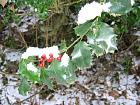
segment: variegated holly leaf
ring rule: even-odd
[[[74,46],[74,49],[71,55],[72,56],[72,60],[76,65],[78,68],[82,69],[86,67],[89,67],[90,66],[92,61],[92,57],[90,49],[88,46],[88,44],[82,41],[78,43]]]
[[[54,60],[51,64],[47,69],[47,72],[50,78],[55,78],[55,80],[59,83],[64,85],[68,85],[74,82],[76,78],[75,71],[76,68],[74,64],[70,61],[69,62],[67,66],[62,65],[60,61]]]
[[[113,52],[117,49],[116,36],[118,35],[114,34],[113,28],[112,28],[107,24],[102,22],[101,21],[99,25],[98,23],[99,27],[98,25],[99,28],[93,28],[94,31],[92,33],[88,34],[87,35],[87,40],[91,47],[93,51],[93,53],[94,53],[98,56],[100,56],[104,54],[105,53],[115,53]]]
[[[92,27],[92,25],[93,21],[87,21],[86,23],[78,25],[78,26],[74,28],[75,32],[76,35],[77,33],[77,36],[82,36],[86,34]]]
[[[131,11],[132,9],[133,4],[132,1],[134,0],[110,0],[110,1],[112,5],[110,8],[110,13],[114,13],[112,14],[116,13],[114,14],[121,14],[119,15],[124,14],[125,14]]]

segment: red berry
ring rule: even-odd
[[[44,61],[40,61],[38,66],[41,68],[43,68],[45,66],[45,62]]]
[[[51,57],[53,57],[53,54],[51,53],[48,55]]]
[[[40,57],[45,61],[46,59],[46,55],[44,54]]]
[[[48,63],[52,62],[54,58],[52,57],[51,57],[48,59],[47,60]]]
[[[41,69],[42,67],[42,63],[39,63],[38,65]]]
[[[39,62],[38,66],[41,68],[45,67],[45,62],[47,59],[45,54],[43,54],[39,60]]]
[[[62,57],[61,54],[58,58],[57,56],[57,60],[60,61],[61,61]]]

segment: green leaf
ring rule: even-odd
[[[53,86],[52,79],[51,81],[47,72],[47,69],[43,68],[41,71],[40,77],[40,81],[44,83],[48,86],[49,89],[53,90]]]
[[[20,85],[18,89],[20,94],[25,95],[27,95],[27,93],[30,89],[30,86],[28,82],[25,78],[23,78]]]
[[[92,61],[92,57],[90,49],[86,43],[82,41],[78,43],[74,46],[74,49],[71,55],[72,55],[72,60],[77,66],[78,67],[81,69],[86,68],[84,67],[89,67],[90,66]]]
[[[92,25],[93,22],[91,21],[89,21],[85,23],[77,26],[77,27],[74,28],[75,32],[76,35],[77,33],[77,36],[83,36],[84,35],[91,29]]]
[[[33,82],[35,82],[39,80],[38,75],[39,77],[38,73],[39,74],[38,72],[34,72],[29,70],[27,70],[27,64],[30,62],[28,60],[24,59],[19,63],[19,72],[21,75],[21,76],[25,77]]]
[[[110,12],[112,13],[119,14],[125,14],[131,11],[132,9],[131,0],[112,0],[110,1],[112,5],[110,8]]]
[[[99,26],[99,28],[97,28],[93,29],[97,31],[92,35],[94,36],[93,38],[91,34],[90,37],[88,34],[87,36],[88,42],[93,50],[93,54],[94,53],[98,56],[100,56],[104,54],[104,52],[109,53],[115,53],[113,52],[117,49],[116,36],[118,35],[114,34],[113,28],[111,28],[108,24],[101,22]]]
[[[55,78],[55,80],[59,83],[64,85],[68,85],[74,82],[76,77],[75,72],[76,67],[75,66],[70,60],[69,63],[67,67],[63,66],[62,66],[61,62],[60,62],[56,60],[54,60],[51,64],[47,71],[49,74],[48,74],[50,78]]]
[[[92,50],[93,48],[93,53],[95,53],[97,57],[100,56],[102,56],[104,54],[104,50],[97,45],[91,45]]]

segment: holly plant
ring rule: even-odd
[[[47,85],[49,89],[53,89],[53,82],[55,81],[59,84],[65,85],[68,86],[74,82],[76,78],[76,76],[75,71],[78,69],[82,69],[80,70],[90,67],[92,64],[92,60],[94,56],[98,57],[108,53],[114,53],[115,50],[117,50],[117,36],[114,32],[113,28],[108,24],[102,21],[102,13],[106,13],[115,16],[125,15],[133,9],[134,1],[132,0],[110,0],[110,2],[103,3],[99,3],[94,1],[93,2],[82,7],[80,11],[79,11],[77,24],[78,24],[74,29],[75,33],[78,37],[71,45],[60,50],[57,46],[48,47],[44,48],[31,47],[27,48],[26,52],[23,53],[21,61],[19,65],[19,73],[21,77],[21,83],[19,87],[19,92],[24,95],[29,91],[31,87],[30,86],[31,83],[35,84],[36,83],[45,84]],[[68,55],[67,51],[72,47],[74,47],[72,53]]]

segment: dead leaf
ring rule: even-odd
[[[7,0],[0,0],[0,3],[4,8],[7,2]]]
[[[120,95],[118,91],[114,90],[113,90],[109,92],[109,96],[111,96],[115,98],[118,98]]]
[[[14,9],[14,4],[13,3],[9,5],[9,9],[14,12],[15,8]]]

